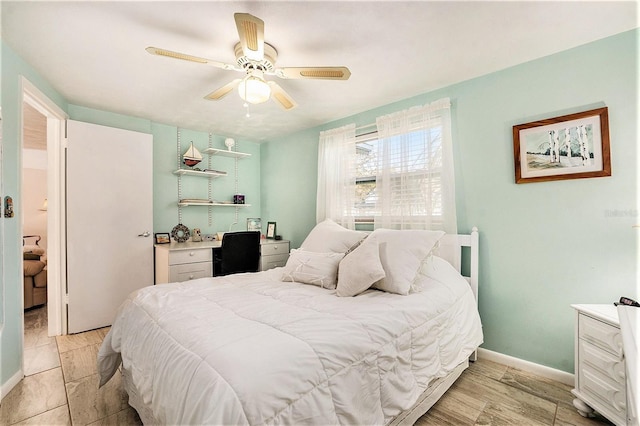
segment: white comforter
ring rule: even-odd
[[[116,371],[121,355],[123,367],[128,370],[139,393],[159,422],[171,424],[386,424],[401,411],[411,407],[431,380],[443,376],[471,354],[482,341],[482,332],[474,298],[467,285],[446,285],[430,279],[423,292],[402,296],[371,290],[352,298],[340,298],[332,291],[310,285],[280,281],[281,268],[255,274],[244,274],[148,287],[133,293],[124,303],[100,350],[98,365],[104,382]]]

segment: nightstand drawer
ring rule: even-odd
[[[579,334],[580,338],[592,343],[602,349],[622,358],[622,342],[619,328],[613,327],[610,325],[586,315],[580,314],[579,317]]]
[[[169,267],[169,282],[181,282],[199,278],[210,277],[213,275],[212,267],[213,265],[211,261],[206,262],[190,263],[187,264],[173,265]]]
[[[289,242],[279,242],[277,243],[261,243],[261,255],[266,256],[284,254],[289,255]]]
[[[169,252],[169,265],[173,265],[193,263],[198,262],[212,262],[212,248],[205,248],[203,249],[178,250]]]
[[[579,358],[583,363],[583,369],[590,368],[599,372],[604,378],[608,382],[613,386],[616,386],[624,392],[626,380],[625,379],[626,373],[624,360],[608,352],[603,350],[587,341],[580,339],[578,343],[579,347]]]
[[[585,398],[587,402],[616,424],[625,424],[626,412],[626,393],[623,386],[622,390],[616,386],[612,386],[610,382],[603,380],[601,376],[592,370],[586,368],[580,370],[579,375],[581,386],[580,392]]]

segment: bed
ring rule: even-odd
[[[102,385],[120,370],[130,405],[137,410],[144,424],[412,424],[438,400],[468,365],[483,337],[477,306],[478,233],[476,229],[469,235],[445,235],[430,231],[401,231],[377,230],[366,236],[325,221],[316,226],[298,250],[292,250],[287,266],[257,273],[238,274],[148,287],[131,294],[122,306],[100,349],[97,362]],[[470,277],[462,278],[451,264],[459,264],[461,247],[470,247]]]

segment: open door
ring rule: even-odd
[[[118,307],[132,291],[153,284],[153,238],[148,238],[152,235],[153,217],[152,192],[152,135],[69,120],[67,124],[68,145],[67,150],[67,281],[68,303],[68,333],[75,333],[112,325]]]

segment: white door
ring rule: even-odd
[[[111,325],[115,317],[117,309],[131,291],[153,284],[153,238],[150,238],[153,222],[152,189],[152,135],[69,120],[67,126],[68,145],[67,152],[67,259],[68,333],[76,333]]]

